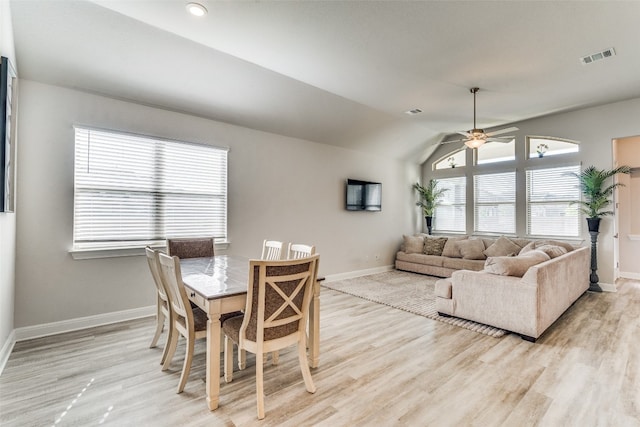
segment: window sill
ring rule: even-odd
[[[100,248],[82,249],[70,250],[69,252],[74,260],[81,260],[105,258],[125,257],[136,256],[145,256],[145,247],[114,247],[112,248]],[[216,243],[215,248],[216,251],[222,251],[227,250],[230,244],[229,240],[224,242]],[[163,246],[153,246],[153,249],[166,251],[166,246],[162,245]]]

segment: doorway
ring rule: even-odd
[[[640,279],[640,263],[638,257],[640,250],[640,136],[613,139],[613,158],[615,166],[628,165],[633,169],[630,175],[620,174],[616,175],[616,181],[625,185],[617,188],[616,193],[615,239],[614,247],[615,269],[615,278]]]

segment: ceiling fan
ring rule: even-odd
[[[474,108],[473,129],[466,132],[457,132],[466,137],[461,139],[444,141],[441,143],[451,143],[464,141],[465,145],[470,148],[477,148],[487,142],[497,142],[508,143],[515,137],[511,136],[504,136],[500,137],[496,136],[519,130],[517,127],[510,127],[486,133],[483,129],[476,128],[476,94],[479,90],[478,86],[470,89],[470,92],[473,93],[474,101]]]

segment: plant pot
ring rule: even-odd
[[[428,231],[428,234],[431,235],[432,225],[432,217],[430,216],[425,216],[426,223]]]
[[[599,230],[600,222],[601,218],[587,218],[588,228],[589,232],[599,232]]]
[[[538,153],[538,157],[541,158],[545,155],[542,153]]]

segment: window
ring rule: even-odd
[[[527,137],[528,155],[529,158],[539,158],[570,153],[575,153],[579,152],[579,143],[574,141],[566,140],[557,138],[543,137]]]
[[[434,170],[447,169],[458,167],[464,167],[466,163],[466,151],[464,148],[450,153],[444,156],[438,161],[434,162],[433,166]]]
[[[515,138],[507,142],[488,142],[478,148],[477,153],[477,164],[487,164],[515,160]]]
[[[474,176],[475,224],[475,232],[494,233],[504,234],[515,233],[516,229],[515,218],[516,192],[515,180],[516,176],[515,172],[508,172],[504,173],[499,173],[478,175]]]
[[[446,188],[449,190],[444,192],[439,205],[435,208],[433,230],[443,232],[466,232],[466,177],[455,177],[449,178],[438,179],[437,188]]]
[[[580,200],[581,196],[577,177],[569,175],[569,172],[580,173],[580,165],[532,170],[526,170],[527,194],[527,235],[570,237],[576,237],[580,235],[580,212],[577,205],[570,205],[571,201]]]
[[[213,235],[217,241],[227,241],[227,150],[210,146],[158,139],[150,137],[76,127],[75,132],[74,237],[73,250],[119,247],[132,247],[163,243],[166,237],[175,236],[183,237]]]

